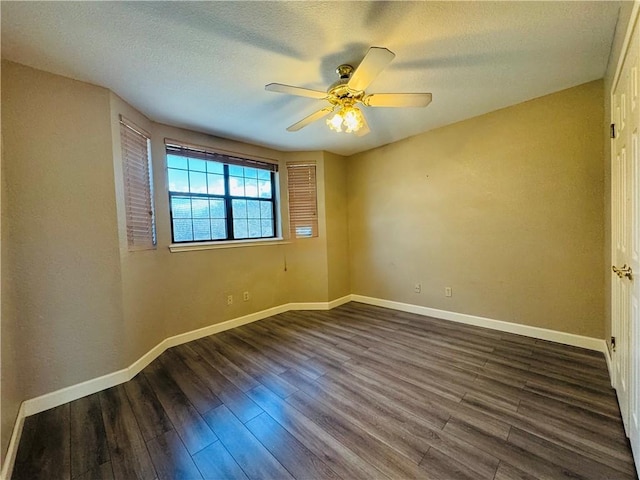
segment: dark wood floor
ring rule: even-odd
[[[13,479],[220,479],[224,478],[257,479],[511,479],[632,479],[637,477],[602,354],[539,340],[353,303],[325,312],[290,312],[168,350],[130,382],[27,418],[18,452]]]

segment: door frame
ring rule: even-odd
[[[627,25],[624,40],[617,61],[615,73],[609,90],[610,118],[611,124],[615,123],[615,108],[614,93],[617,88],[630,45],[633,33],[635,28],[640,29],[639,19],[640,9],[640,2],[636,0],[633,5],[632,11]],[[611,301],[609,307],[611,326],[613,333],[613,318],[615,306],[614,292],[615,282],[612,277],[611,266],[615,264],[616,254],[616,245],[614,241],[615,216],[614,207],[614,192],[613,188],[616,150],[615,152],[615,138],[610,138],[610,164],[611,186],[609,194],[610,208],[610,229],[609,236],[611,245],[606,270],[606,275],[611,275],[610,296]],[[636,469],[640,472],[640,438],[630,438]],[[640,353],[636,354],[635,363],[631,364],[634,358],[633,351],[634,344],[630,344],[630,355],[629,376],[633,377],[634,373],[640,371]],[[608,361],[609,370],[612,386],[617,384],[614,362]],[[636,289],[640,289],[640,272],[634,272],[636,280],[631,286]],[[640,412],[628,411],[630,417],[634,414],[640,416]],[[607,340],[608,351],[609,357],[611,345]],[[636,349],[640,350],[640,345],[635,345]],[[638,410],[638,402],[634,407]],[[636,328],[640,328],[639,324]]]

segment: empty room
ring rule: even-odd
[[[637,479],[640,466],[640,187],[638,67],[640,56],[639,1],[397,1],[207,1],[36,2],[0,1],[1,32],[0,281],[0,480],[201,479],[424,479],[428,480]]]

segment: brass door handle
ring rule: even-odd
[[[612,269],[614,273],[618,275],[619,278],[627,277],[630,280],[634,279],[633,278],[633,273],[631,267],[630,267],[625,264],[624,264],[622,268],[617,268],[616,266],[612,266]]]

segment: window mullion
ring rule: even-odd
[[[276,218],[277,220],[276,210],[276,206],[275,197],[276,193],[275,182],[275,173],[271,171],[271,201],[272,209],[273,231],[274,238],[277,234],[277,225]]]
[[[229,240],[235,239],[233,231],[233,225],[232,204],[230,192],[229,167],[226,163],[224,166],[225,199],[226,218],[227,232],[227,236]]]

